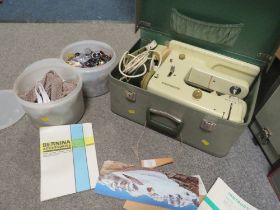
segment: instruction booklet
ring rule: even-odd
[[[101,169],[99,179],[96,185],[95,190],[96,193],[117,198],[165,208],[167,209],[180,210],[196,210],[200,203],[201,199],[206,193],[206,191],[199,176],[188,176],[174,172],[162,172],[157,170],[144,168],[116,161],[105,161]],[[205,189],[201,189],[202,186]]]
[[[41,169],[41,201],[50,199],[65,195],[88,190],[94,188],[98,179],[99,173],[97,162],[92,125],[91,123],[85,123],[83,124],[77,124],[57,126],[41,127],[40,130],[40,147]]]
[[[218,178],[199,207],[198,210],[257,210],[257,209],[248,203],[235,193],[221,178]]]

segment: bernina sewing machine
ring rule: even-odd
[[[151,92],[197,110],[214,115],[226,120],[242,123],[246,113],[247,107],[246,102],[242,100],[248,94],[250,86],[260,71],[259,67],[203,49],[173,40],[167,46],[158,45],[154,50],[161,54],[162,60],[161,64],[158,68],[154,68],[155,72],[150,76],[143,88]]]

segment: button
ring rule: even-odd
[[[102,65],[110,61],[112,57],[113,56],[105,54],[103,51],[94,51],[89,48],[85,48],[84,51],[84,53],[81,52],[71,53],[66,54],[66,58],[65,62],[70,65],[77,67],[86,68],[91,68],[97,66]]]
[[[237,86],[233,86],[231,87],[230,88],[230,93],[234,95],[236,95],[240,94],[241,90],[241,88]]]
[[[198,89],[196,89],[195,91],[194,89],[192,96],[196,99],[200,99],[202,96],[202,91]]]
[[[76,55],[73,53],[67,53],[65,57],[66,57],[67,60],[69,60],[73,59]]]
[[[185,58],[185,54],[180,54],[179,57],[180,60],[184,60]]]

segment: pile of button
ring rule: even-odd
[[[92,51],[91,49],[87,48],[84,51],[84,53],[78,53],[80,52],[74,53],[68,53],[66,56],[66,63],[73,66],[83,68],[90,68],[105,64],[111,60],[112,56],[110,55],[105,54],[103,51]]]

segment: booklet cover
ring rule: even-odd
[[[91,123],[85,123],[83,124],[77,124],[57,126],[41,127],[40,130],[40,148],[41,170],[41,201],[50,199],[65,195],[88,190],[94,188],[98,179],[99,174],[96,155],[93,132]]]
[[[144,210],[142,209],[149,210],[169,210],[169,209],[156,206],[154,206],[137,202],[131,201],[126,201],[123,207],[124,209],[129,210]],[[197,177],[199,180],[199,199],[201,203],[207,193],[206,189],[202,180],[200,176],[201,175],[195,175],[192,177]]]
[[[198,210],[257,210],[257,209],[245,201],[234,192],[221,178],[218,178],[217,180],[208,193],[204,200],[199,207]]]
[[[116,198],[138,202],[171,209],[182,210],[194,210],[198,208],[200,192],[199,187],[199,178],[171,172],[169,173],[165,173],[150,169],[137,167],[123,163],[114,161],[105,161],[101,170],[99,178],[94,192],[104,195],[111,196]]]

